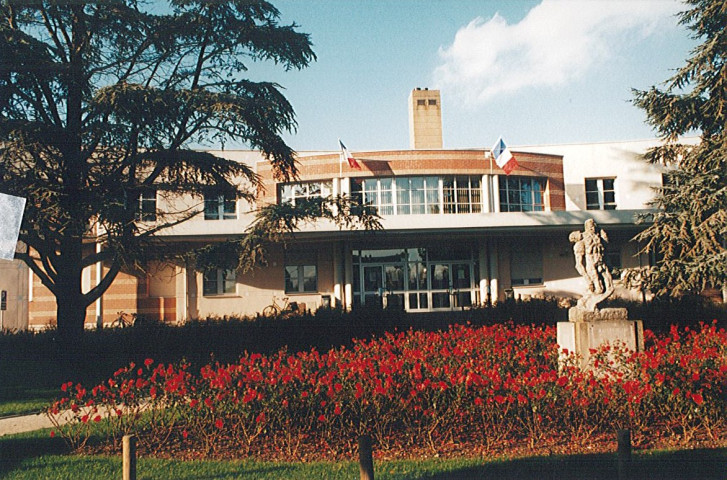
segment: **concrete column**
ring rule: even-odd
[[[352,286],[353,278],[352,258],[350,248],[350,242],[344,242],[344,248],[343,252],[344,262],[344,296],[343,301],[345,310],[350,310],[352,306],[353,294]]]
[[[491,191],[490,180],[488,175],[482,175],[481,182],[482,190],[481,194],[483,203],[482,210],[483,212],[488,213],[492,212]]]
[[[499,299],[498,263],[498,258],[499,252],[498,247],[498,243],[496,239],[491,239],[489,243],[488,253],[489,255],[489,278],[491,298],[493,303],[496,303]]]
[[[334,281],[333,302],[332,306],[338,307],[344,305],[343,290],[343,286],[345,274],[345,266],[343,260],[342,246],[340,242],[334,242],[333,247],[333,259]]]
[[[489,284],[490,280],[489,271],[489,262],[487,248],[487,241],[486,239],[479,242],[478,249],[479,281],[479,286],[480,304],[484,306],[487,302],[487,294],[489,290]]]
[[[187,310],[188,306],[187,299],[187,269],[185,265],[175,265],[175,308],[176,312],[175,317],[176,324],[182,324],[188,317]]]
[[[98,297],[95,303],[96,325],[97,328],[103,328],[103,295]],[[95,266],[96,268],[96,286],[100,283],[103,276],[103,262],[98,261]],[[96,242],[96,252],[100,253],[102,248],[100,242]]]
[[[492,196],[493,208],[492,212],[500,212],[499,184],[500,176],[498,175],[491,175],[492,183],[491,190]]]

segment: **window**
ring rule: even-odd
[[[279,197],[280,203],[291,203],[295,204],[296,199],[323,198],[331,196],[332,192],[332,180],[325,181],[307,182],[291,184],[284,184],[279,187]]]
[[[507,176],[509,177],[500,177],[499,196],[500,194],[500,212],[519,212],[540,211],[544,211],[544,192],[546,179],[531,177]]]
[[[452,213],[478,213],[482,211],[481,202],[481,176],[429,176],[427,177],[392,177],[361,179],[351,179],[351,195],[363,203],[376,208],[380,215],[406,215]]]
[[[510,269],[512,286],[520,286],[538,284],[542,284],[543,280],[542,250],[540,243],[530,240],[514,239],[511,246]]]
[[[209,296],[231,294],[236,293],[236,271],[233,269],[214,269],[204,273],[203,280],[203,296]]]
[[[237,218],[236,211],[236,198],[231,194],[224,194],[212,192],[204,195],[204,216],[205,220],[228,220]]]
[[[592,179],[585,179],[586,199],[586,206],[587,210],[612,210],[616,209],[615,194],[614,186],[615,178],[594,178]]]
[[[317,292],[317,269],[316,265],[285,265],[285,293]]]
[[[148,222],[156,220],[156,213],[157,199],[156,201],[157,193],[155,188],[150,190],[145,190],[138,193],[138,197],[136,197],[135,214],[135,220]]]
[[[437,100],[435,99],[429,99],[428,101],[428,105],[432,106],[436,106],[437,104]]]
[[[443,183],[443,209],[444,213],[477,213],[481,212],[481,196],[480,177],[460,176],[455,177],[444,177],[442,181]]]
[[[418,99],[417,101],[417,105],[420,106],[424,106],[426,105],[426,101],[423,99]]]

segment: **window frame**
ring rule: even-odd
[[[616,177],[589,177],[584,179],[584,186],[586,206],[586,210],[617,210],[616,193]],[[589,188],[589,182],[596,182],[591,185],[595,188]],[[610,182],[610,188],[606,188],[606,182]],[[612,198],[612,201],[607,201],[607,198]],[[595,201],[592,200],[595,193]]]
[[[508,176],[504,178],[500,177],[498,190],[499,196],[499,206],[500,212],[538,212],[545,211],[546,199],[547,177],[525,176]],[[510,181],[518,180],[518,189],[511,189]],[[527,203],[523,203],[524,195],[530,192],[530,201]],[[523,188],[524,182],[527,182],[528,189]],[[539,189],[535,188],[535,182],[539,182]],[[537,192],[540,197],[540,202],[537,202]],[[515,198],[516,196],[518,201],[510,201]],[[529,206],[529,209],[525,209],[524,206]]]
[[[136,221],[147,222],[153,222],[157,220],[157,189],[146,189],[142,190],[138,190],[138,195],[135,195],[134,218]]]
[[[316,264],[308,263],[294,263],[284,265],[284,290],[286,294],[303,294],[318,293],[318,270]],[[297,284],[296,288],[289,288],[290,271],[292,272],[295,271],[296,276],[295,281]],[[307,280],[311,276],[306,274],[306,269],[313,270],[313,288],[307,288],[308,283]]]
[[[237,197],[229,193],[224,193],[217,191],[213,191],[204,194],[204,220],[237,220]],[[227,209],[231,206],[233,207],[229,210]],[[212,209],[211,205],[215,205]]]
[[[203,272],[203,279],[202,292],[204,297],[223,296],[229,296],[236,295],[237,291],[237,274],[235,269],[229,269],[217,268]],[[213,283],[214,285],[214,289],[210,288]],[[213,274],[215,278],[210,278]]]

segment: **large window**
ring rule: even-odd
[[[236,273],[234,269],[214,269],[204,273],[203,280],[203,296],[209,296],[231,294],[236,293]]]
[[[461,176],[455,177],[445,177],[442,179],[443,189],[443,201],[444,213],[477,213],[481,212],[481,196],[480,177]]]
[[[538,284],[542,284],[543,280],[543,271],[542,248],[541,243],[534,241],[519,239],[515,239],[511,244],[510,270],[511,276],[511,284],[514,286],[520,286]]]
[[[473,213],[478,213],[482,211],[481,200],[481,176],[428,176],[426,177],[393,177],[358,179],[351,179],[351,195],[365,204],[375,207],[380,215],[399,215]]]
[[[332,182],[330,181],[323,181],[309,182],[290,184],[284,184],[279,187],[279,193],[280,203],[287,203],[287,202],[295,204],[297,199],[320,198],[329,197],[332,193]]]
[[[236,209],[236,198],[230,194],[222,194],[218,192],[210,192],[204,196],[204,216],[205,220],[229,220],[237,218]]]
[[[590,179],[585,179],[586,201],[586,206],[587,210],[612,210],[616,209],[615,192],[614,186],[615,182],[615,178],[592,178]]]
[[[531,177],[509,176],[503,178],[501,175],[499,185],[500,207],[500,212],[519,212],[540,211],[544,211],[544,193],[546,180],[541,178]]]
[[[317,265],[285,265],[285,289],[286,293],[294,293],[317,292]]]

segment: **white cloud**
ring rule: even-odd
[[[628,42],[644,38],[654,33],[660,25],[676,25],[676,20],[673,15],[682,9],[682,5],[674,1],[632,0],[621,1],[609,0],[543,0],[518,23],[511,25],[497,13],[488,21],[478,17],[457,32],[452,45],[440,49],[439,54],[442,62],[434,72],[434,83],[467,104],[481,104],[497,95],[514,93],[524,88],[564,86],[584,75],[589,69],[606,61],[622,50],[628,49]]]

